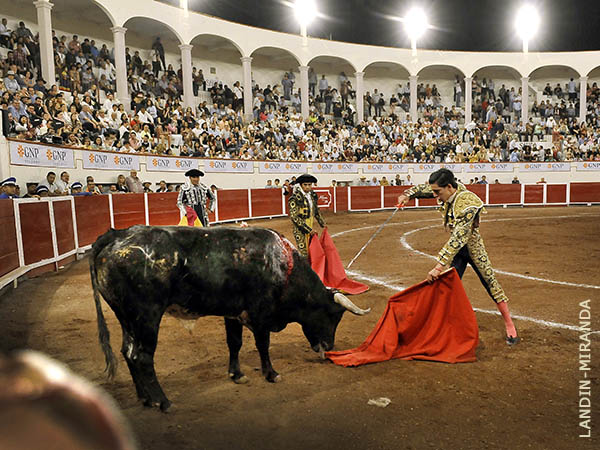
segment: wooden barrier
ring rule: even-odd
[[[24,273],[35,274],[57,269],[59,265],[73,260],[76,253],[84,251],[102,234],[110,228],[125,228],[136,224],[165,225],[178,224],[180,215],[177,205],[177,193],[152,193],[84,196],[35,199],[0,200],[0,289]],[[600,203],[600,183],[571,183],[566,184],[504,185],[468,185],[468,189],[474,192],[488,205],[558,205]],[[218,190],[216,212],[210,214],[211,222],[223,222],[261,217],[273,217],[287,214],[287,198],[280,189],[238,189],[234,190]],[[355,187],[316,187],[319,205],[324,210],[335,212],[372,210],[395,207],[398,196],[411,186],[359,186]],[[435,198],[410,200],[407,207],[429,207],[438,205]]]

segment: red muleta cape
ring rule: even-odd
[[[311,267],[318,275],[325,286],[336,289],[348,294],[359,294],[367,291],[370,288],[365,284],[348,279],[343,264],[331,237],[325,227],[319,240],[316,236],[312,236],[309,246],[309,255]]]
[[[430,284],[425,281],[413,286],[390,297],[385,311],[372,332],[362,345],[352,350],[327,352],[326,357],[336,364],[348,367],[394,359],[439,361],[449,363],[472,362],[476,360],[475,351],[478,344],[478,327],[474,312],[456,270],[452,269],[438,278],[434,283]]]

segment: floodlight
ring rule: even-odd
[[[294,7],[295,13],[298,20],[302,26],[308,25],[317,16],[317,11],[316,4],[314,0],[295,0]]]
[[[523,41],[523,50],[526,54],[528,51],[528,42],[536,33],[539,27],[540,22],[540,18],[536,8],[529,4],[522,6],[518,11],[515,23],[516,31]]]
[[[411,40],[416,40],[423,36],[426,30],[429,26],[426,15],[422,9],[418,8],[412,8],[404,18],[404,28]]]

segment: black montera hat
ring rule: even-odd
[[[200,177],[204,176],[204,173],[201,171],[197,169],[190,169],[192,170],[188,170],[185,174],[185,176],[190,177]]]
[[[317,183],[317,178],[312,175],[308,174],[301,174],[292,184],[312,183]]]

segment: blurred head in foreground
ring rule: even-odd
[[[0,443],[0,449],[28,449],[59,448],[63,450],[133,450],[137,448],[130,432],[121,414],[111,398],[87,381],[71,372],[65,367],[38,352],[27,351],[8,357],[0,356]]]

